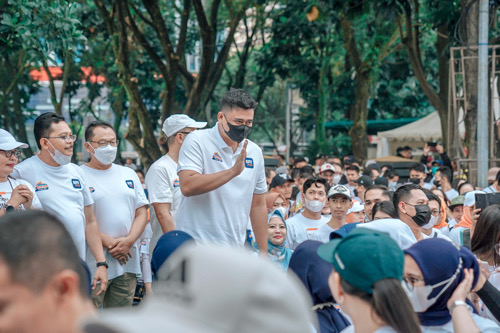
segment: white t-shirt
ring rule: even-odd
[[[319,241],[325,243],[329,242],[330,238],[330,234],[336,230],[332,228],[327,224],[324,224],[311,234],[311,235],[310,239]]]
[[[432,228],[431,235],[427,236],[430,238],[441,238],[451,242],[453,241],[447,236],[442,233],[440,229]]]
[[[496,193],[498,192],[493,184],[483,189],[483,192],[488,193]]]
[[[295,250],[298,245],[308,239],[312,239],[312,234],[316,231],[323,225],[329,222],[329,219],[322,216],[319,220],[314,220],[306,218],[302,213],[295,215],[287,220],[287,244],[290,249]]]
[[[483,333],[492,332],[500,332],[500,327],[496,323],[491,320],[482,317],[476,314],[471,312],[472,318],[479,329],[479,331]],[[455,332],[453,326],[452,319],[449,322],[441,326],[421,326],[422,330],[422,333],[434,333],[432,332],[441,333],[451,333]]]
[[[84,207],[93,204],[93,200],[84,178],[83,172],[76,164],[70,163],[66,165],[54,167],[48,165],[40,160],[38,156],[32,156],[21,163],[15,166],[14,171],[11,176],[17,179],[21,179],[25,180],[33,186],[38,197],[44,209],[58,217],[64,224],[71,235],[79,252],[80,257],[84,260],[86,251],[85,234],[86,221],[84,213]]]
[[[4,208],[11,197],[12,192],[17,186],[21,184],[26,185],[33,194],[32,205],[33,209],[43,209],[43,208],[37,196],[33,187],[27,182],[21,179],[17,180],[9,177],[9,179],[5,182],[0,182],[0,210]],[[21,204],[18,208],[22,210],[26,209]]]
[[[113,238],[126,237],[129,233],[135,217],[136,209],[144,206],[148,204],[142,185],[137,175],[133,169],[113,164],[108,170],[97,170],[84,165],[81,166],[88,186],[91,194],[94,200],[93,209],[101,232]],[[130,249],[132,256],[125,265],[121,265],[114,257],[110,255],[108,249],[104,249],[105,257],[109,264],[108,273],[108,279],[112,279],[127,273],[141,274],[139,256],[139,244],[135,243]],[[87,248],[87,263],[93,276],[96,270],[96,261],[89,248]]]
[[[177,172],[177,163],[168,155],[164,155],[151,165],[146,175],[145,181],[148,189],[149,199],[151,203],[171,203],[170,211],[175,223],[175,215],[180,202],[181,194]]]
[[[267,188],[262,151],[255,143],[248,141],[247,154],[245,161],[245,167],[242,173],[222,186],[207,193],[188,197],[182,196],[176,217],[177,228],[190,234],[197,242],[206,243],[215,243],[219,245],[234,247],[244,247],[247,225],[254,194],[263,194],[267,192]],[[241,151],[244,141],[239,144],[235,153],[223,140],[216,124],[213,128],[195,131],[186,137],[180,151],[178,171],[191,170],[201,174],[212,174],[229,169],[233,166]]]
[[[449,238],[456,244],[460,246],[463,246],[463,231],[469,228],[461,227],[455,227],[450,231],[449,236]]]
[[[392,327],[388,326],[383,326],[372,333],[396,333],[396,332]],[[340,332],[343,333],[355,333],[355,330],[354,325],[350,325]]]
[[[445,193],[447,197],[450,201],[454,199],[455,197],[459,196],[459,194],[456,190],[452,188],[452,189],[448,190],[450,191],[445,192]]]

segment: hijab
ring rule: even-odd
[[[179,247],[185,243],[195,242],[193,238],[188,233],[178,230],[174,230],[169,232],[168,232],[161,236],[158,241],[153,252],[151,260],[151,267],[153,276],[158,272],[162,264],[167,260],[170,255],[176,251]]]
[[[447,323],[452,319],[447,306],[447,302],[459,284],[464,278],[464,274],[463,269],[473,268],[474,272],[474,280],[472,286],[473,289],[479,277],[479,268],[477,260],[470,250],[463,247],[459,248],[454,244],[446,240],[439,238],[429,238],[418,242],[403,252],[409,255],[415,260],[423,274],[425,285],[434,285],[446,280],[453,276],[460,264],[460,258],[462,261],[462,267],[454,281],[451,284],[440,296],[433,305],[424,312],[417,314],[423,326],[441,326]],[[442,285],[433,289],[428,298],[434,297],[439,294],[446,285]],[[468,304],[472,306],[471,302],[467,300]]]
[[[441,209],[442,213],[442,218],[440,222],[434,226],[434,228],[439,229],[444,227],[448,227],[447,218],[447,207],[443,199],[440,198]]]
[[[288,268],[289,264],[293,251],[285,247],[286,241],[286,237],[282,244],[279,246],[272,244],[268,236],[268,258],[272,261],[280,265],[285,272]],[[287,229],[287,225],[284,218],[278,210],[274,210],[271,214],[268,215],[268,225],[272,217],[273,218],[280,218],[283,222]]]
[[[298,246],[294,252],[290,261],[289,270],[293,271],[299,278],[311,296],[314,306],[315,311],[318,317],[320,333],[329,333],[340,332],[346,327],[350,325],[348,321],[334,305],[335,301],[328,285],[328,278],[334,266],[321,259],[317,254],[318,247],[324,243],[317,241],[307,240]]]
[[[287,201],[282,194],[281,194],[277,192],[270,192],[265,195],[266,205],[268,212],[272,212],[274,209],[273,205],[275,200],[279,196],[282,198],[285,203],[287,203]]]

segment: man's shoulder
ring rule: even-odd
[[[40,161],[38,157],[34,155],[24,160],[20,163],[16,165],[15,164],[15,169],[22,170],[28,169],[28,168],[32,167],[34,163],[36,163]]]
[[[148,171],[148,173],[153,172],[151,171],[156,172],[164,170],[170,167],[176,169],[176,163],[166,154],[161,157],[153,163],[150,167]]]

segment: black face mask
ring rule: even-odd
[[[439,187],[441,183],[441,181],[434,180],[433,182],[436,187]]]
[[[411,217],[414,222],[420,227],[421,227],[428,223],[431,217],[431,212],[430,207],[426,204],[423,204],[419,205],[412,205],[415,209],[416,213],[415,216]]]
[[[408,181],[408,182],[413,184],[420,185],[421,179],[419,178],[410,178]]]
[[[228,125],[230,131],[226,131],[223,127],[225,133],[227,134],[230,139],[238,143],[242,141],[248,136],[251,131],[252,127],[244,125],[238,125],[240,126],[233,125],[229,122],[226,117],[226,121]]]

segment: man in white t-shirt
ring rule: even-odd
[[[330,221],[311,234],[311,239],[320,241],[324,243],[329,242],[331,232],[335,231],[347,223],[346,220],[346,216],[348,211],[353,205],[351,194],[349,189],[343,185],[335,185],[328,191],[328,202],[331,212],[331,217]]]
[[[140,181],[135,171],[130,168],[113,164],[116,157],[118,142],[113,128],[110,124],[103,121],[93,121],[87,127],[85,133],[85,148],[91,157],[90,161],[81,167],[84,173],[86,182],[94,201],[93,207],[99,226],[101,234],[102,244],[108,265],[108,287],[105,293],[98,295],[93,290],[91,298],[97,308],[108,308],[132,305],[137,283],[137,276],[141,274],[139,247],[138,240],[144,230],[147,223],[147,208],[148,202]],[[88,249],[86,260],[91,272],[95,271],[96,261]]]
[[[264,160],[260,146],[246,139],[253,125],[254,111],[258,104],[248,93],[241,89],[231,89],[222,98],[221,111],[217,114],[218,123],[210,129],[196,131],[187,136],[180,150],[178,172],[182,194],[181,200],[176,217],[176,228],[190,234],[197,241],[203,243],[212,243],[232,247],[243,247],[246,237],[246,232],[249,216],[258,246],[261,254],[267,256],[267,210],[265,202],[266,185]]]
[[[34,134],[40,153],[15,166],[14,171],[11,176],[17,179],[23,179],[32,185],[44,209],[56,215],[64,224],[70,233],[82,259],[86,259],[86,242],[97,262],[93,283],[94,289],[98,281],[102,284],[98,293],[104,292],[107,285],[107,265],[101,243],[98,225],[92,208],[93,200],[84,178],[83,172],[77,165],[70,163],[73,152],[73,147],[76,137],[62,117],[50,111],[37,117],[34,123]]]
[[[146,183],[149,194],[149,199],[154,208],[156,219],[151,219],[153,234],[151,245],[153,249],[157,241],[164,233],[175,229],[175,216],[180,202],[181,194],[177,169],[180,149],[187,135],[195,130],[206,126],[207,122],[198,122],[186,115],[182,114],[174,114],[167,118],[163,124],[163,131],[167,139],[168,153],[151,165],[146,175]]]
[[[419,185],[411,184],[405,184],[397,189],[393,197],[393,202],[399,217],[399,219],[409,226],[417,241],[424,239],[429,237],[422,232],[422,227],[429,223],[431,216],[431,210],[429,206],[429,201],[425,193]]]
[[[295,215],[287,220],[287,246],[293,250],[300,244],[306,240],[311,239],[312,234],[330,220],[322,216],[321,212],[326,202],[329,187],[325,178],[313,177],[306,180],[303,186],[303,194],[304,208],[303,212]]]
[[[434,185],[438,188],[442,189],[445,193],[448,199],[452,200],[459,195],[458,191],[454,189],[451,185],[451,181],[453,180],[452,172],[449,167],[443,166],[438,169],[434,177]]]

